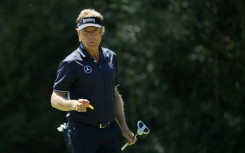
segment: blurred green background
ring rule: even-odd
[[[101,45],[117,52],[121,85],[119,89],[123,96],[128,123],[131,129],[136,132],[136,122],[140,120],[144,121],[152,131],[149,135],[140,136],[136,145],[126,148],[124,153],[245,153],[245,129],[245,97],[245,4],[245,0],[207,0],[203,1],[193,0],[143,0],[139,1],[121,0],[106,0],[102,1],[88,0],[8,0],[0,2],[0,110],[1,114],[0,121],[0,153],[52,153],[56,152],[67,153],[64,143],[62,134],[55,129],[62,123],[66,121],[65,113],[52,108],[50,104],[50,97],[59,62],[79,45],[75,29],[75,21],[82,8],[94,8],[103,14],[106,31]]]

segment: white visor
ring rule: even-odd
[[[93,27],[101,28],[102,26],[98,24],[90,23],[86,23],[88,24],[83,24],[76,28],[76,30],[81,30],[85,28],[90,26]]]

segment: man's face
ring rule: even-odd
[[[83,29],[79,31],[78,32],[78,33],[80,40],[85,48],[88,49],[98,49],[98,47],[100,44],[102,36],[102,30],[101,28],[93,27],[88,27]]]

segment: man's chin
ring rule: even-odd
[[[92,49],[97,49],[99,45],[98,45],[95,43],[89,43],[89,45],[88,43],[86,47]]]

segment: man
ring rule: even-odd
[[[51,99],[51,105],[58,110],[67,111],[68,124],[64,130],[66,144],[69,152],[72,153],[116,153],[120,152],[121,145],[120,138],[120,129],[123,136],[127,139],[127,142],[130,146],[136,142],[136,138],[127,125],[123,108],[123,102],[117,88],[118,84],[117,75],[117,65],[116,54],[110,50],[102,47],[100,45],[104,31],[104,27],[102,23],[103,17],[100,13],[93,9],[86,9],[81,11],[77,19],[77,32],[80,42],[80,46],[63,60],[60,64],[57,73],[57,77],[54,84]]]

